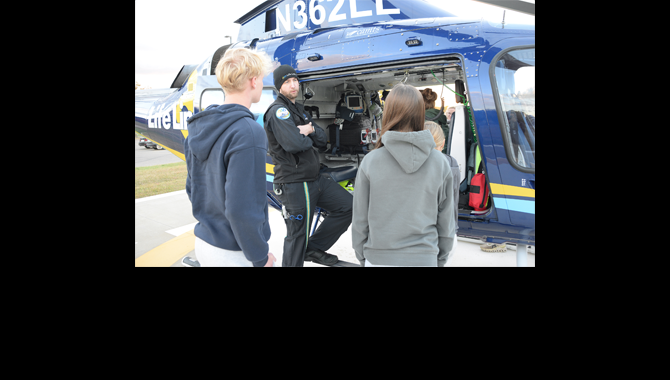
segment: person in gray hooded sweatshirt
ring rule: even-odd
[[[455,237],[453,179],[449,162],[435,149],[435,143],[430,131],[424,129],[424,102],[421,94],[416,88],[401,83],[394,86],[387,98],[382,122],[381,137],[375,150],[366,155],[360,164],[356,178],[353,204],[352,241],[356,256],[362,266],[444,266]]]

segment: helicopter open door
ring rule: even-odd
[[[453,55],[420,62],[416,60],[409,62],[380,63],[361,69],[322,73],[322,72],[305,73],[301,75],[301,89],[297,100],[305,105],[319,110],[315,122],[324,129],[330,137],[329,144],[325,150],[320,153],[322,164],[332,168],[351,165],[357,165],[374,145],[364,139],[369,135],[375,137],[375,129],[381,129],[381,120],[365,110],[371,106],[367,100],[381,94],[381,89],[391,89],[395,83],[401,82],[420,88],[445,84],[455,85],[456,90],[467,99],[466,73],[460,56]],[[476,211],[468,205],[469,186],[466,165],[471,154],[470,149],[475,147],[474,129],[471,125],[469,112],[461,97],[456,107],[456,111],[453,115],[453,124],[450,129],[448,145],[452,156],[459,162],[458,182],[465,184],[461,196],[465,201],[459,207],[459,218],[482,222],[497,217],[490,196],[484,210]],[[344,135],[345,131],[332,122],[336,116],[336,106],[343,96],[356,96],[365,100],[361,106],[362,117],[356,116],[354,123],[360,122],[361,130]],[[314,96],[305,99],[303,95],[308,87]],[[359,137],[354,145],[348,141],[357,134]],[[340,134],[339,143],[337,139],[338,129]]]
[[[445,137],[448,139],[447,144],[447,153],[457,160],[459,167],[459,175],[458,182],[461,183],[465,178],[466,174],[465,167],[466,159],[465,130],[466,126],[465,122],[466,118],[466,112],[465,108],[461,103],[455,106],[455,112],[452,114],[449,126],[450,135]]]

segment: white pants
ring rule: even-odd
[[[196,236],[195,241],[195,254],[196,258],[202,267],[253,267],[253,263],[247,260],[242,251],[232,251],[223,249],[213,246]]]
[[[401,266],[393,265],[376,265],[372,263],[368,260],[366,259],[365,263],[365,267],[399,267]],[[457,238],[455,235],[454,240],[454,242],[450,251],[448,255],[447,256],[447,263],[451,257],[452,258],[456,248],[457,244]],[[418,266],[421,267],[425,267],[423,266]]]

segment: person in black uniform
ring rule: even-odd
[[[284,215],[287,231],[284,243],[282,267],[302,267],[305,261],[311,261],[325,265],[337,264],[338,257],[327,252],[351,224],[353,196],[337,183],[320,175],[320,163],[317,148],[322,148],[326,146],[328,139],[324,130],[316,124],[300,103],[294,102],[298,96],[299,85],[298,77],[294,69],[288,65],[282,65],[274,71],[274,84],[279,93],[275,102],[270,105],[264,116],[264,123],[269,145],[269,152],[275,165],[274,169],[275,175],[273,183],[275,193],[285,208]],[[313,235],[309,236],[311,221],[317,206],[327,210],[329,214]]]

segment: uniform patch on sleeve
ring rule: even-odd
[[[280,119],[285,120],[289,118],[290,117],[290,113],[286,108],[282,107],[276,110],[276,117]]]

